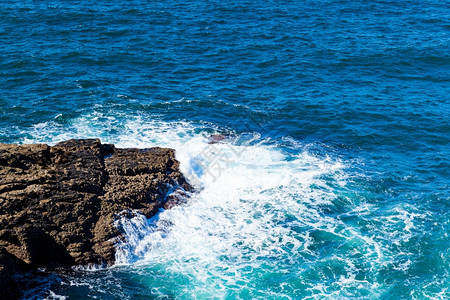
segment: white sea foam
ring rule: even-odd
[[[43,299],[50,300],[64,300],[68,298],[67,296],[59,295],[54,292],[51,290],[49,290],[49,295]]]
[[[53,123],[37,124],[31,134],[32,138],[23,142],[46,142],[52,144],[68,138],[100,137],[102,142],[113,143],[120,147],[140,147],[163,146],[175,148],[182,171],[199,192],[192,195],[187,204],[162,212],[150,220],[137,213],[132,219],[119,219],[115,224],[123,229],[126,242],[118,244],[116,261],[118,265],[132,264],[144,268],[162,268],[174,277],[180,276],[190,283],[179,288],[177,296],[190,298],[195,296],[236,297],[241,289],[252,291],[254,297],[273,295],[289,297],[310,291],[312,297],[346,297],[345,290],[361,289],[376,295],[378,284],[370,274],[392,262],[376,235],[361,232],[359,227],[345,221],[334,213],[336,199],[343,196],[335,189],[345,189],[348,180],[344,164],[339,159],[311,154],[306,146],[286,138],[295,151],[285,151],[274,143],[265,143],[256,133],[236,134],[229,132],[230,136],[221,143],[209,144],[208,135],[223,131],[209,124],[194,124],[187,122],[166,122],[139,117],[108,116],[98,112],[71,121],[70,126]],[[364,218],[372,209],[370,204],[361,202],[353,205],[351,199],[344,199],[348,210],[340,216]],[[419,217],[399,208],[393,211],[391,222],[398,220],[408,233],[414,226],[414,218]],[[404,271],[412,262],[405,260],[396,267]],[[261,291],[261,282],[258,278],[264,278],[264,284],[270,291]],[[176,280],[167,279],[165,284],[179,284]],[[276,274],[282,279],[280,284],[271,274]],[[335,273],[329,274],[329,268],[336,268]],[[363,259],[363,267],[356,262]],[[398,237],[407,240],[408,236]]]

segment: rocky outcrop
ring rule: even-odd
[[[115,255],[114,244],[122,236],[113,223],[123,210],[132,209],[139,211],[148,217],[153,216],[162,206],[169,208],[180,202],[178,196],[191,189],[179,170],[179,164],[175,157],[173,149],[160,148],[138,149],[119,149],[109,144],[101,144],[99,140],[86,139],[65,141],[51,147],[43,144],[25,145],[0,144],[0,291],[7,282],[15,269],[113,263]],[[170,201],[165,206],[167,194],[177,188],[174,196],[168,197]]]

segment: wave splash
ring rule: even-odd
[[[344,245],[352,235],[357,237],[361,235],[333,215],[337,201],[352,206],[351,201],[338,195],[339,190],[345,189],[346,181],[345,165],[341,161],[325,156],[321,157],[313,155],[299,145],[292,151],[285,151],[276,144],[261,140],[256,133],[229,134],[218,143],[210,143],[209,136],[220,132],[217,128],[182,122],[167,123],[158,121],[145,122],[138,118],[124,124],[122,129],[127,133],[109,138],[111,142],[123,147],[148,147],[156,144],[175,148],[184,174],[199,191],[190,198],[187,204],[166,210],[149,220],[137,213],[132,219],[120,219],[117,224],[123,229],[126,242],[119,245],[116,259],[118,265],[136,265],[153,270],[161,268],[190,282],[190,287],[180,286],[180,295],[233,295],[243,288],[265,296],[260,282],[255,278],[268,277],[265,282],[278,295],[285,293],[329,294],[327,285],[320,287],[306,279],[316,272],[333,264],[339,272],[328,276],[340,286],[336,291],[346,286],[362,285],[370,291],[374,288],[370,282],[357,280],[355,263],[345,255],[337,252],[329,257],[327,246],[330,242]],[[365,244],[363,256],[380,259],[382,255],[376,242],[367,237],[353,238],[353,243]],[[88,123],[85,129],[77,125],[78,130],[85,136],[92,133]],[[273,278],[274,274],[284,279],[282,284]],[[79,124],[86,124],[85,120],[80,120]],[[311,265],[309,270],[302,265]]]
[[[383,238],[364,232],[363,220],[371,215],[371,205],[353,196],[347,186],[350,180],[345,163],[329,156],[312,154],[305,145],[284,141],[278,142],[262,140],[257,133],[236,133],[218,128],[210,124],[196,124],[185,122],[167,122],[134,118],[120,119],[110,118],[101,129],[97,120],[107,118],[98,113],[72,120],[72,126],[64,125],[64,130],[56,123],[37,125],[28,142],[36,141],[52,143],[69,138],[100,136],[104,142],[111,142],[120,147],[144,147],[161,146],[175,148],[182,172],[198,190],[186,203],[161,212],[150,220],[135,212],[133,217],[116,221],[116,225],[123,229],[125,242],[117,244],[117,269],[125,268],[125,273],[150,288],[152,295],[184,297],[312,297],[343,297],[371,295],[381,295],[384,291],[377,279],[379,272],[395,258],[385,248]],[[211,143],[211,134],[224,134],[216,143]],[[411,262],[406,261],[399,268],[406,273]],[[414,226],[414,216],[405,215],[410,221],[409,226]]]

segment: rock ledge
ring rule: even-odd
[[[16,295],[11,277],[15,272],[43,267],[58,267],[95,264],[113,264],[115,256],[114,242],[122,235],[112,224],[123,210],[129,209],[138,210],[149,218],[165,205],[168,192],[178,189],[183,192],[192,190],[179,170],[179,163],[175,158],[175,150],[164,148],[132,149],[121,149],[109,144],[103,144],[97,139],[83,139],[61,142],[52,147],[44,144],[22,145],[0,144],[0,298],[12,298]],[[165,208],[170,208],[174,202],[169,200]]]

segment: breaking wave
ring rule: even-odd
[[[310,151],[310,147],[289,139],[278,141],[262,140],[257,132],[236,133],[207,123],[173,122],[146,119],[136,116],[125,119],[94,113],[71,120],[70,126],[53,122],[36,125],[25,142],[42,142],[53,143],[70,138],[101,137],[102,142],[114,143],[119,147],[142,147],[163,146],[175,148],[182,171],[196,189],[185,204],[166,210],[149,219],[138,213],[132,218],[121,218],[115,222],[124,232],[125,241],[117,245],[116,266],[108,272],[117,272],[116,277],[127,278],[143,289],[141,296],[150,294],[159,297],[242,298],[355,297],[379,298],[390,290],[380,284],[379,276],[388,268],[398,272],[407,272],[413,263],[410,254],[394,250],[414,236],[412,230],[423,215],[404,205],[394,206],[374,223],[373,205],[351,187],[355,175],[349,172],[347,162],[326,152]],[[211,143],[211,135],[216,135],[217,142]],[[77,282],[90,279],[74,278]]]

